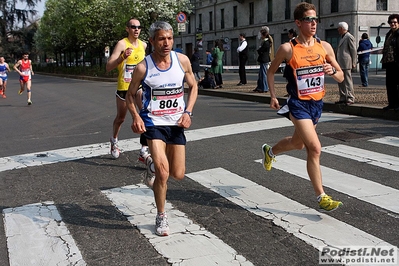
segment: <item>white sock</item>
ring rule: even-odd
[[[153,161],[150,165],[150,169],[154,174],[155,172],[155,167]]]
[[[317,197],[318,202],[320,202],[322,197],[326,195],[324,192]]]
[[[271,158],[275,157],[275,156],[272,151],[272,148],[270,148],[268,152],[270,157],[273,157]]]
[[[140,153],[146,153],[148,150],[148,146],[144,146],[144,144],[141,148]]]
[[[118,138],[115,138],[111,137],[111,141],[114,143],[117,143],[118,142]]]

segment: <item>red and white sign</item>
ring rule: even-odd
[[[179,12],[176,17],[176,19],[178,23],[182,23],[186,22],[187,17],[185,13],[183,12]]]

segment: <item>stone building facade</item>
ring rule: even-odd
[[[300,0],[191,0],[194,7],[192,14],[188,14],[184,32],[180,32],[175,38],[175,48],[180,49],[190,57],[195,47],[199,47],[204,58],[206,49],[212,49],[215,40],[220,39],[224,42],[225,52],[224,65],[238,65],[238,56],[236,50],[238,46],[238,35],[245,32],[249,47],[249,60],[247,65],[256,65],[256,50],[259,45],[259,29],[266,24],[270,29],[270,33],[274,40],[276,51],[280,44],[288,40],[287,31],[294,27],[293,12]],[[337,30],[338,23],[345,20],[349,25],[349,31],[355,36],[357,43],[361,38],[362,33],[367,32],[374,47],[383,45],[384,37],[389,28],[387,19],[390,14],[399,13],[399,0],[309,0],[306,1],[315,5],[319,19],[317,34],[322,40],[326,40],[336,49],[340,37]],[[371,59],[377,65],[372,63],[371,68],[380,67],[379,61],[374,54]],[[376,40],[378,33],[381,37],[381,42],[377,45]]]

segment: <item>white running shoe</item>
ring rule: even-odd
[[[139,157],[138,160],[144,164],[146,164],[146,159],[149,155],[150,157],[149,148],[144,146],[140,151]]]
[[[118,147],[117,142],[113,142],[111,138],[110,140],[111,144],[111,154],[114,159],[115,159],[119,158],[120,154],[120,149]]]
[[[157,214],[155,224],[155,230],[157,235],[160,236],[168,236],[169,234],[169,230],[168,219],[166,214],[165,212],[161,214]]]
[[[145,174],[144,182],[148,187],[152,189],[155,179],[155,170],[153,160],[151,156],[149,154],[145,159],[145,163],[147,167]]]

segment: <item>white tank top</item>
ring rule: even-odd
[[[184,78],[185,74],[178,59],[176,52],[171,51],[170,55],[171,59],[171,63],[169,68],[165,70],[158,69],[153,60],[151,55],[146,56],[145,60],[147,67],[147,74],[142,82],[143,88],[143,108],[140,113],[146,127],[155,126],[176,126],[179,119],[184,112],[185,108],[184,93]]]

